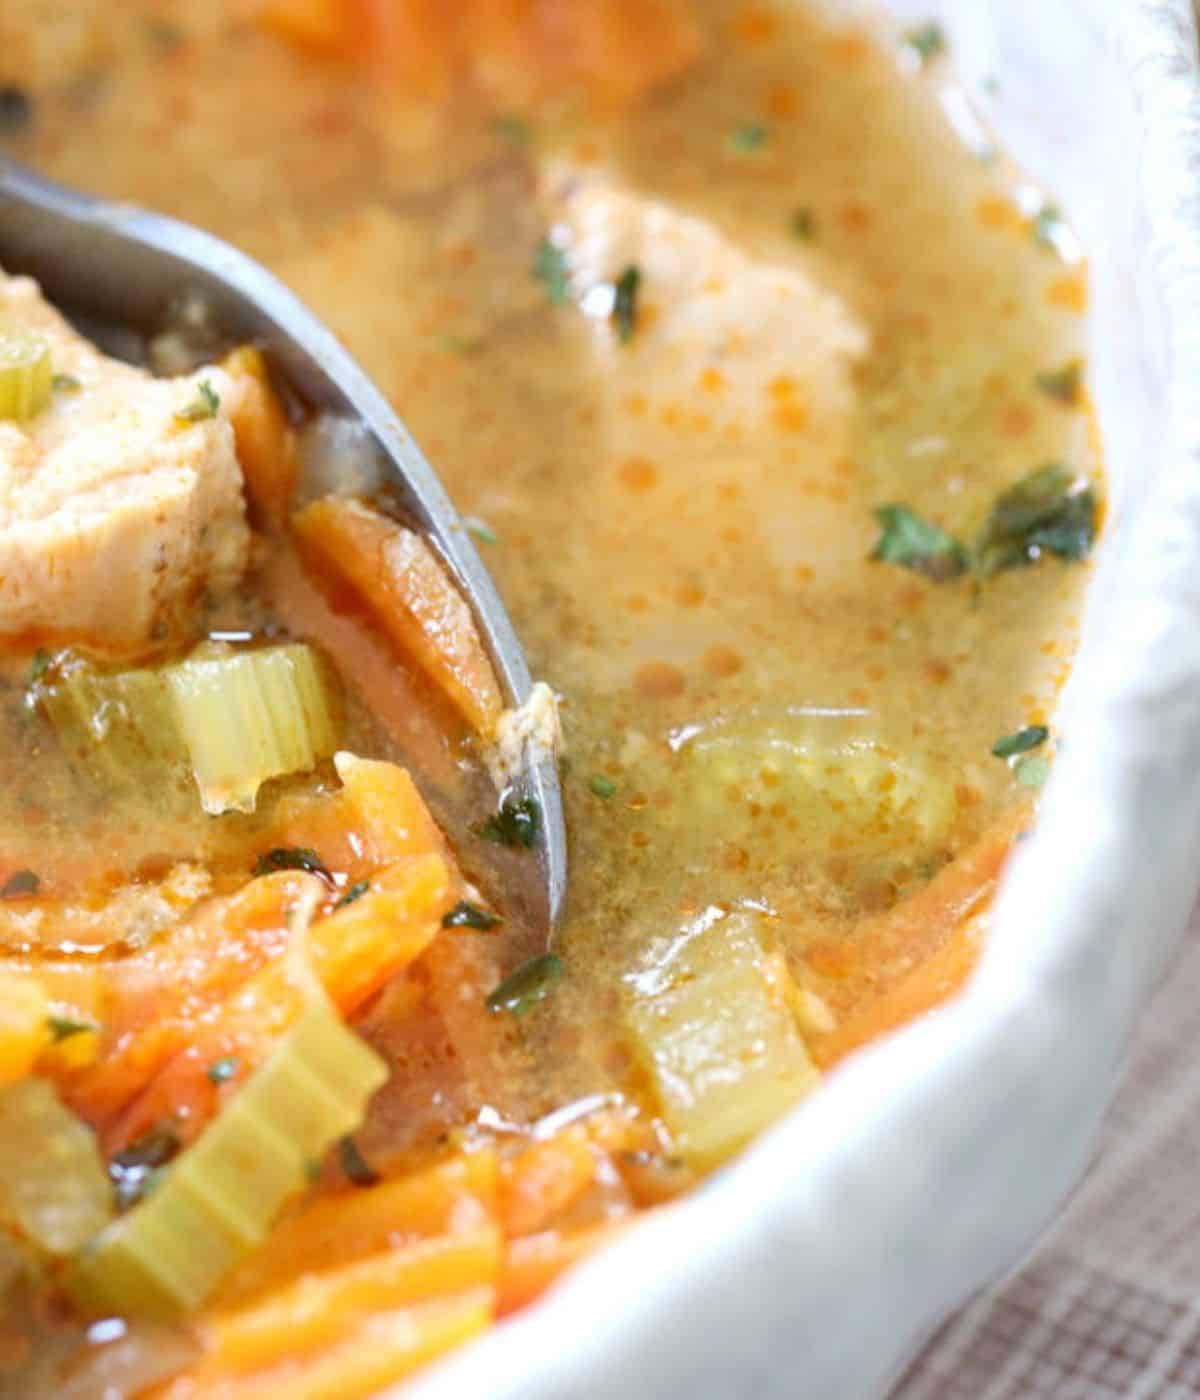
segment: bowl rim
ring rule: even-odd
[[[583,1264],[541,1302],[446,1360],[403,1390],[406,1400],[449,1400],[474,1391],[495,1400],[597,1400],[603,1396],[852,1396],[876,1393],[921,1337],[958,1302],[1015,1260],[1053,1215],[1085,1165],[1134,1020],[1182,932],[1200,877],[1193,856],[1200,833],[1200,799],[1178,775],[1200,769],[1200,645],[1187,637],[1200,629],[1200,443],[1200,421],[1188,406],[1200,396],[1200,92],[1192,0],[1124,0],[1091,18],[1108,27],[1107,44],[1130,86],[1144,137],[1136,179],[1154,295],[1160,306],[1168,391],[1161,473],[1129,534],[1109,603],[1103,647],[1085,648],[1077,669],[1096,684],[1073,713],[1072,737],[1046,793],[1036,839],[1023,846],[1002,889],[987,953],[970,985],[951,1004],[854,1055],[827,1083],[708,1184]],[[815,1358],[802,1382],[771,1367],[772,1345],[792,1356],[803,1339],[828,1338],[830,1358]],[[869,1314],[902,1313],[888,1338],[856,1338],[839,1315],[854,1296]],[[920,1220],[939,1210],[955,1230],[955,1259],[896,1217],[918,1204]],[[1005,1170],[1037,1159],[1044,1147],[1046,1176],[1004,1198]],[[1046,1054],[1065,1056],[1063,1084],[1038,1083]],[[954,1174],[968,1166],[977,1171],[978,1203]],[[805,1279],[803,1260],[820,1257],[822,1281]],[[981,1162],[972,1141],[990,1142],[997,1161]],[[1073,1016],[1085,995],[1098,1010],[1093,1018]],[[845,1220],[859,1227],[847,1258]],[[547,1348],[545,1338],[571,1338],[571,1348]],[[957,1114],[938,1112],[949,1096]]]

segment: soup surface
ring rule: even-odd
[[[995,149],[953,81],[940,32],[865,30],[809,5],[648,5],[635,43],[620,2],[597,7],[593,30],[566,4],[543,31],[512,7],[476,5],[474,40],[419,14],[363,51],[311,18],[327,6],[194,6],[157,0],[7,0],[0,15],[0,149],[69,184],[156,207],[213,230],[267,263],[329,323],[385,392],[443,477],[505,599],[535,672],[559,695],[571,864],[569,904],[552,949],[517,897],[531,860],[519,832],[498,844],[479,722],[363,601],[320,497],[350,488],[372,520],[402,532],[368,482],[323,474],[322,425],[298,424],[304,463],[291,501],[251,482],[252,531],[241,583],[192,589],[186,621],[118,641],[40,619],[8,628],[0,678],[0,926],[10,975],[42,979],[58,1029],[37,1070],[98,1133],[110,1173],[171,1171],[239,1086],[245,1046],[207,1062],[207,1101],[149,1078],[114,1088],[106,1074],[145,1026],[105,1010],[137,958],[140,994],[157,997],[178,974],[179,925],[194,927],[216,900],[248,899],[247,871],[262,860],[282,902],[195,955],[228,970],[259,926],[274,929],[245,965],[279,956],[317,856],[340,901],[377,876],[333,851],[328,805],[373,790],[339,760],[277,769],[248,812],[201,806],[187,765],[114,787],[84,775],[53,707],[79,668],[175,667],[207,635],[210,660],[305,640],[336,679],[338,748],[407,768],[454,850],[435,941],[355,1000],[352,1020],[389,1071],[356,1132],[314,1168],[318,1183],[189,1333],[139,1320],[93,1339],[72,1375],[127,1363],[126,1394],[183,1368],[171,1397],[237,1381],[294,1395],[367,1394],[527,1299],[630,1214],[668,1200],[721,1162],[854,1047],[938,1002],[972,966],[1004,854],[1027,825],[1053,751],[1052,712],[1076,643],[1102,465],[1081,371],[1086,270],[1063,218]],[[379,1283],[320,1297],[332,1324],[318,1336],[246,1317],[296,1275],[369,1259],[400,1237],[457,1242],[445,1289]],[[10,1394],[58,1393],[60,1358],[82,1335],[61,1301],[13,1338]],[[239,360],[162,389],[176,420],[217,392],[248,478],[245,395],[269,393]],[[342,1356],[377,1313],[413,1313],[430,1344],[385,1358],[350,1391]],[[159,372],[205,364],[232,348],[177,312],[150,357]],[[326,1201],[379,1213],[361,1257],[321,1257],[319,1213]],[[413,1184],[487,1208],[466,1233],[445,1235],[446,1206],[412,1206]],[[0,435],[0,494],[20,475]]]

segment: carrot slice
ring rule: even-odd
[[[255,1304],[236,1311],[217,1314],[201,1324],[206,1369],[236,1373],[276,1363],[302,1350],[327,1345],[373,1314],[496,1282],[500,1264],[501,1236],[494,1226],[484,1226],[469,1232],[423,1240],[321,1272],[307,1274]]]
[[[218,1307],[230,1308],[289,1282],[299,1274],[332,1268],[414,1240],[464,1232],[473,1233],[494,1216],[497,1166],[493,1151],[481,1150],[448,1159],[428,1169],[372,1187],[321,1197],[279,1223],[263,1246],[248,1258],[224,1284],[217,1300]]]
[[[490,737],[503,708],[496,678],[468,607],[427,544],[416,534],[357,500],[329,496],[306,507],[293,517],[293,524],[310,565],[330,583],[347,591],[366,608],[393,641],[444,694],[477,732]]]
[[[258,9],[258,19],[263,26],[289,42],[326,55],[340,55],[345,52],[350,38],[350,17],[344,0],[261,0]]]
[[[413,1307],[381,1313],[361,1323],[338,1342],[318,1352],[241,1376],[180,1377],[159,1394],[162,1400],[290,1400],[365,1400],[488,1327],[494,1312],[494,1289],[481,1288]],[[303,1338],[295,1339],[302,1350]]]
[[[364,759],[348,753],[339,753],[334,758],[355,829],[376,864],[393,862],[418,853],[431,852],[446,853],[446,844],[408,772],[397,765],[377,760]]]
[[[309,933],[309,951],[315,971],[335,1003],[345,1014],[350,1015],[387,981],[415,961],[440,932],[442,916],[450,904],[452,878],[447,864],[439,855],[426,855],[397,863],[375,879],[371,890],[353,903],[315,924]]]
[[[260,520],[277,525],[284,521],[296,486],[299,464],[296,436],[271,385],[263,356],[256,347],[247,345],[235,349],[221,363],[234,380],[235,392],[231,399],[230,416],[235,435],[237,453],[251,507]],[[309,8],[315,9],[320,0],[308,0]]]
[[[192,915],[137,956],[111,966],[104,1009],[105,1045],[100,1062],[61,1081],[70,1106],[95,1125],[112,1118],[192,1039],[197,1024],[286,944],[288,912],[307,895],[320,895],[322,888],[314,875],[283,870],[251,881],[233,895],[206,901]]]
[[[864,1044],[937,1005],[964,983],[978,956],[977,918],[986,908],[995,891],[1005,861],[1017,833],[1030,822],[1028,809],[1022,808],[1001,818],[970,848],[940,871],[920,892],[879,916],[864,921],[841,946],[828,949],[830,956],[852,967],[854,980],[866,973],[871,979],[870,989],[833,1030],[805,1037],[816,1064],[823,1070]],[[809,952],[809,958],[819,963],[826,951],[820,944]]]
[[[267,845],[315,850],[329,869],[346,875],[352,884],[370,875],[377,867],[386,866],[410,856],[434,852],[448,857],[448,847],[408,771],[392,763],[361,758],[346,752],[335,754],[334,762],[344,787],[335,793],[288,795],[280,803]]]
[[[550,1231],[524,1237],[510,1242],[505,1251],[497,1300],[497,1314],[503,1316],[529,1304],[543,1293],[572,1266],[618,1236],[636,1219],[645,1218],[645,1211],[639,1216],[631,1216],[570,1232]]]
[[[265,1058],[266,1052],[291,1021],[299,1004],[287,960],[278,956],[237,989],[223,1005],[196,1028],[186,1045],[103,1135],[107,1151],[117,1151],[164,1118],[178,1121],[181,1139],[189,1142],[215,1113],[223,1091],[236,1091],[237,1081],[215,1085],[209,1071],[218,1060],[233,1060],[238,1066],[237,1080]],[[387,874],[387,885],[311,926],[306,943],[313,968],[336,1006],[349,1015],[370,995],[416,959],[437,936],[452,887],[449,869],[441,856],[429,855],[402,862]]]
[[[597,1162],[586,1128],[577,1124],[527,1148],[501,1173],[500,1212],[506,1234],[512,1236],[529,1234],[544,1228],[554,1215],[570,1206],[587,1188],[595,1177]]]

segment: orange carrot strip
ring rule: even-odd
[[[839,953],[853,964],[855,975],[869,977],[869,990],[832,1031],[806,1037],[817,1065],[824,1069],[863,1044],[931,1008],[955,990],[969,974],[980,948],[973,929],[974,916],[984,911],[994,892],[1015,835],[1030,822],[1029,811],[1023,808],[1000,819],[973,846],[941,870],[922,890],[885,913],[862,922]]]
[[[325,55],[341,55],[346,51],[350,40],[349,13],[343,0],[260,0],[257,17],[262,25],[289,42]]]
[[[451,877],[445,861],[436,854],[399,862],[387,876],[387,887],[375,890],[310,927],[306,944],[313,969],[336,1005],[347,1014],[416,959],[441,931],[441,916],[450,903]],[[215,1113],[222,1089],[236,1092],[237,1082],[214,1086],[208,1072],[214,1061],[232,1056],[243,1073],[257,1065],[296,1012],[300,992],[291,982],[292,970],[286,958],[277,957],[244,983],[221,1008],[194,1029],[189,1042],[103,1135],[107,1151],[118,1151],[165,1117],[179,1121],[181,1139],[189,1142]]]
[[[294,527],[310,565],[333,584],[347,590],[367,609],[396,644],[426,674],[480,734],[491,735],[503,707],[498,685],[468,606],[422,537],[360,502],[347,498],[327,497],[306,507],[293,518]]]
[[[102,1014],[106,1042],[98,1062],[60,1082],[70,1106],[95,1125],[116,1116],[174,1056],[191,1042],[199,1023],[286,943],[288,912],[308,893],[320,894],[322,887],[314,876],[301,872],[283,871],[250,881],[233,895],[206,901],[186,921],[160,936],[146,951],[108,968],[106,1002]]]
[[[428,685],[412,666],[397,664],[395,648],[366,618],[337,611],[313,578],[308,575],[293,549],[280,545],[269,552],[261,579],[272,611],[291,634],[316,641],[335,664],[344,681],[356,691],[385,730],[401,745],[418,775],[451,798],[465,793],[464,775],[454,761],[455,747],[447,742],[444,723],[421,691]]]
[[[963,985],[977,962],[981,947],[975,920],[967,920],[952,932],[947,942],[907,976],[892,986],[858,1014],[851,1015],[834,1030],[815,1041],[812,1047],[814,1058],[821,1068],[827,1068],[861,1046],[935,1008]]]
[[[212,1316],[201,1324],[206,1370],[240,1372],[273,1364],[302,1350],[325,1346],[373,1314],[496,1282],[501,1260],[501,1236],[494,1226],[485,1226],[462,1234],[437,1237],[368,1256],[335,1269],[301,1275],[296,1281],[246,1309]]]
[[[266,523],[280,524],[285,520],[296,485],[299,466],[296,436],[271,385],[263,356],[255,346],[238,347],[221,362],[236,383],[229,414],[235,434],[237,456],[243,472],[247,496],[256,516]],[[307,0],[306,9],[314,13],[322,0]]]
[[[482,1288],[413,1307],[381,1313],[361,1323],[342,1340],[322,1351],[242,1376],[224,1378],[180,1377],[161,1392],[160,1400],[288,1400],[365,1400],[488,1327],[494,1313],[494,1289]],[[304,1339],[296,1338],[301,1350]]]
[[[500,1215],[507,1236],[525,1235],[544,1228],[554,1215],[565,1209],[585,1191],[595,1177],[597,1162],[586,1128],[576,1124],[541,1142],[535,1142],[502,1170],[500,1189]]]
[[[497,1314],[503,1316],[527,1305],[543,1293],[572,1266],[622,1233],[634,1220],[646,1217],[644,1212],[639,1216],[631,1216],[570,1232],[550,1231],[517,1239],[508,1244],[502,1265],[497,1303]]]
[[[334,760],[342,784],[345,801],[353,816],[353,824],[377,864],[391,863],[407,856],[429,852],[447,853],[446,843],[408,772],[395,764],[339,753]]]
[[[335,1267],[391,1247],[396,1248],[417,1239],[474,1231],[494,1217],[497,1168],[494,1152],[483,1150],[457,1156],[426,1170],[372,1187],[321,1197],[280,1222],[264,1245],[245,1261],[223,1286],[216,1302],[220,1308],[232,1307],[291,1281],[299,1274]]]

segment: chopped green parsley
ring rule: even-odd
[[[570,300],[569,271],[564,251],[547,238],[543,238],[537,248],[533,268],[533,275],[543,286],[550,303],[558,305],[565,304]]]
[[[992,746],[991,753],[998,758],[1007,759],[1021,755],[1039,747],[1049,738],[1049,729],[1043,725],[1032,725],[998,739]]]
[[[536,800],[527,796],[514,796],[510,794],[503,798],[497,811],[476,829],[478,834],[488,841],[503,846],[532,848],[536,842],[541,823],[541,814]]]
[[[207,1078],[213,1083],[218,1085],[227,1082],[235,1077],[240,1068],[240,1059],[234,1055],[227,1055],[216,1060],[208,1067]]]
[[[561,957],[548,953],[536,956],[522,964],[493,990],[486,999],[486,1007],[491,1013],[509,1012],[517,1016],[524,1015],[545,998],[563,975],[565,967]]]
[[[637,300],[641,277],[640,268],[631,264],[625,268],[614,285],[614,300],[611,317],[619,342],[626,345],[632,338],[637,324]]]
[[[1083,378],[1083,365],[1081,360],[1073,359],[1058,370],[1041,372],[1035,375],[1035,385],[1045,395],[1068,407],[1076,407],[1080,402]]]
[[[442,917],[442,927],[447,928],[463,927],[481,931],[489,931],[499,925],[502,921],[500,917],[464,899],[458,903]]]
[[[935,20],[905,31],[904,43],[916,56],[923,65],[930,64],[944,54],[948,46],[944,30]]]
[[[875,508],[874,514],[882,532],[870,556],[872,560],[891,563],[913,570],[939,582],[959,576],[968,570],[968,555],[962,544],[940,527],[925,520],[907,507],[898,503]]]
[[[747,123],[734,128],[730,134],[729,143],[734,152],[745,154],[756,152],[764,148],[769,141],[769,132],[766,126],[760,123]]]
[[[195,423],[214,418],[220,406],[220,399],[208,380],[202,380],[198,387],[197,398],[175,414],[176,420],[185,423]]]

